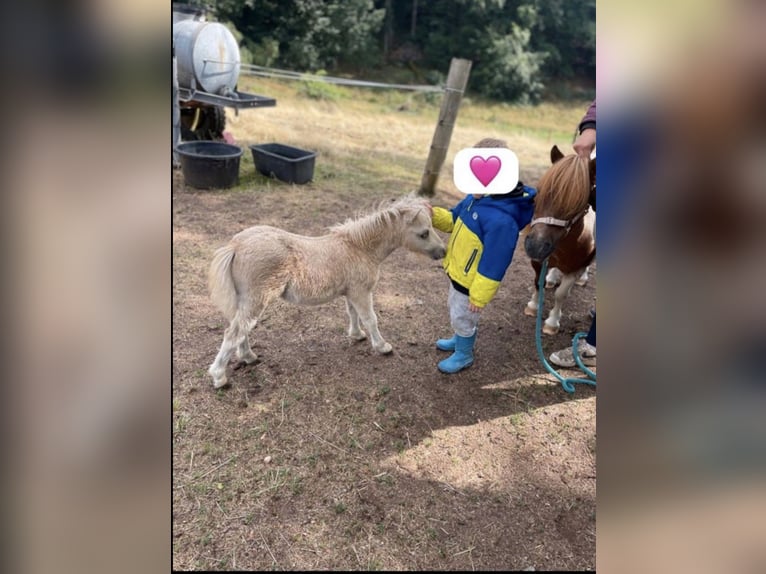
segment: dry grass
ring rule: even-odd
[[[277,107],[241,112],[238,117],[228,112],[228,126],[242,145],[277,142],[318,151],[323,160],[317,164],[318,175],[334,179],[334,185],[369,185],[380,191],[405,181],[410,189],[418,188],[438,116],[440,100],[430,101],[425,95],[334,87],[340,97],[334,101],[319,100],[296,96],[295,85],[244,78],[240,89],[277,97]],[[505,139],[518,156],[523,175],[533,181],[540,175],[531,168],[548,165],[551,146],[555,143],[565,146],[572,141],[574,130],[587,104],[575,105],[544,104],[536,107],[499,104],[479,105],[465,98],[453,133],[440,184],[447,191],[457,192],[449,176],[455,153],[487,137]],[[245,178],[243,185],[248,186],[253,181]]]
[[[305,186],[286,185],[255,174],[251,156],[243,156],[240,185],[235,190],[200,192],[186,187],[179,172],[174,173],[173,560],[175,569],[482,570],[595,568],[595,390],[580,387],[571,397],[545,374],[534,351],[534,322],[522,315],[533,281],[530,266],[520,248],[496,298],[483,314],[474,367],[452,377],[439,374],[434,364],[444,356],[432,346],[436,337],[447,335],[446,284],[440,264],[399,250],[383,266],[375,300],[382,333],[395,347],[387,358],[347,340],[345,312],[341,300],[318,307],[272,306],[253,335],[253,346],[262,362],[230,373],[233,387],[215,392],[205,371],[220,344],[224,324],[206,296],[205,275],[213,250],[247,225],[265,223],[312,235],[382,200],[417,188],[438,112],[438,104],[412,95],[342,89],[336,101],[308,100],[291,84],[243,81],[239,89],[277,97],[277,107],[230,114],[228,129],[242,146],[273,141],[318,151],[314,182]],[[523,177],[533,184],[545,168],[551,144],[566,146],[585,106],[524,108],[470,104],[461,109],[444,173],[448,174],[454,152],[485,137],[504,137],[520,157]],[[573,332],[585,330],[596,281],[575,291],[562,319],[563,333],[544,342],[549,350],[569,343]],[[442,175],[434,204],[451,205],[457,196],[449,176]]]

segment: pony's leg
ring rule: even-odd
[[[350,321],[348,333],[348,336],[355,340],[360,341],[366,339],[367,335],[360,327],[359,322],[359,317],[355,307],[350,302],[346,297],[346,308]]]
[[[242,327],[237,345],[236,355],[238,360],[242,363],[251,364],[257,360],[257,356],[252,350],[249,339],[249,334],[257,325],[262,314],[270,302],[276,295],[272,294],[263,300],[259,300],[247,307],[245,307],[240,311],[242,319],[241,322]]]
[[[231,322],[228,328],[226,329],[221,347],[214,361],[208,370],[209,375],[212,376],[214,388],[219,388],[225,386],[228,382],[226,376],[226,367],[237,346],[237,342],[240,338],[241,325],[238,314]]]
[[[577,273],[572,273],[563,276],[560,284],[554,293],[554,306],[551,311],[543,326],[543,333],[551,335],[558,333],[560,326],[560,320],[563,303],[568,296],[576,279],[580,275]]]
[[[524,314],[528,316],[536,316],[538,307],[539,285],[539,281],[541,270],[541,264],[540,264],[532,260],[532,266],[535,272],[534,290],[533,291],[532,297],[525,307]]]
[[[533,317],[537,315],[539,290],[537,285],[534,290],[531,298],[527,304],[524,310],[525,315]]]
[[[576,281],[575,284],[579,286],[585,286],[589,278],[589,270],[590,266],[587,266],[583,272]]]
[[[248,334],[251,329],[255,327],[270,299],[258,301],[251,305],[240,306],[234,318],[225,332],[223,341],[220,350],[208,372],[213,379],[214,388],[221,388],[227,384],[226,367],[233,353],[236,353],[237,358],[241,363],[250,364],[256,361],[257,357],[251,348]],[[250,317],[255,314],[255,318]]]
[[[561,280],[562,274],[558,268],[552,266],[549,270],[546,276],[545,284],[545,288],[547,289],[555,287]]]
[[[257,359],[257,355],[252,350],[249,339],[249,333],[257,324],[258,320],[257,318],[247,322],[246,328],[242,329],[243,333],[239,340],[236,351],[236,357],[241,363],[250,364],[254,363]]]
[[[373,308],[372,291],[361,294],[357,294],[348,297],[348,301],[355,307],[358,316],[366,330],[370,336],[372,347],[381,354],[389,354],[392,350],[392,346],[383,339],[378,329],[377,318]]]

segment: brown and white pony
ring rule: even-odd
[[[236,234],[228,244],[216,251],[210,267],[209,286],[212,299],[230,323],[226,330],[220,350],[209,370],[215,389],[227,385],[226,367],[234,351],[240,362],[252,363],[257,359],[251,348],[248,336],[268,304],[278,297],[295,304],[318,305],[344,295],[349,319],[348,336],[361,341],[369,333],[373,349],[383,354],[390,353],[393,347],[381,337],[373,307],[373,291],[377,283],[380,265],[396,248],[401,247],[439,259],[445,256],[445,246],[432,226],[429,204],[426,199],[409,195],[368,215],[332,227],[326,235],[310,237],[296,234],[270,226],[255,226]]]
[[[589,206],[589,200],[595,191],[595,159],[586,159],[574,154],[564,156],[555,144],[551,150],[552,165],[540,179],[535,200],[535,209],[529,230],[526,235],[524,246],[535,271],[535,287],[533,295],[525,309],[525,314],[535,317],[538,307],[539,279],[543,261],[548,258],[548,267],[552,273],[554,268],[559,271],[560,282],[554,293],[555,303],[542,327],[545,334],[555,334],[559,331],[562,306],[574,283],[585,274],[596,253],[594,233],[595,213]]]

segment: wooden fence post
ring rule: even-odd
[[[469,60],[453,58],[451,62],[439,117],[434,134],[418,194],[422,196],[433,196],[440,170],[445,160],[460,103],[467,84],[472,62]]]

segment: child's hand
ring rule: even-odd
[[[468,306],[468,310],[473,313],[478,313],[483,309],[480,307],[478,307],[469,301]]]

